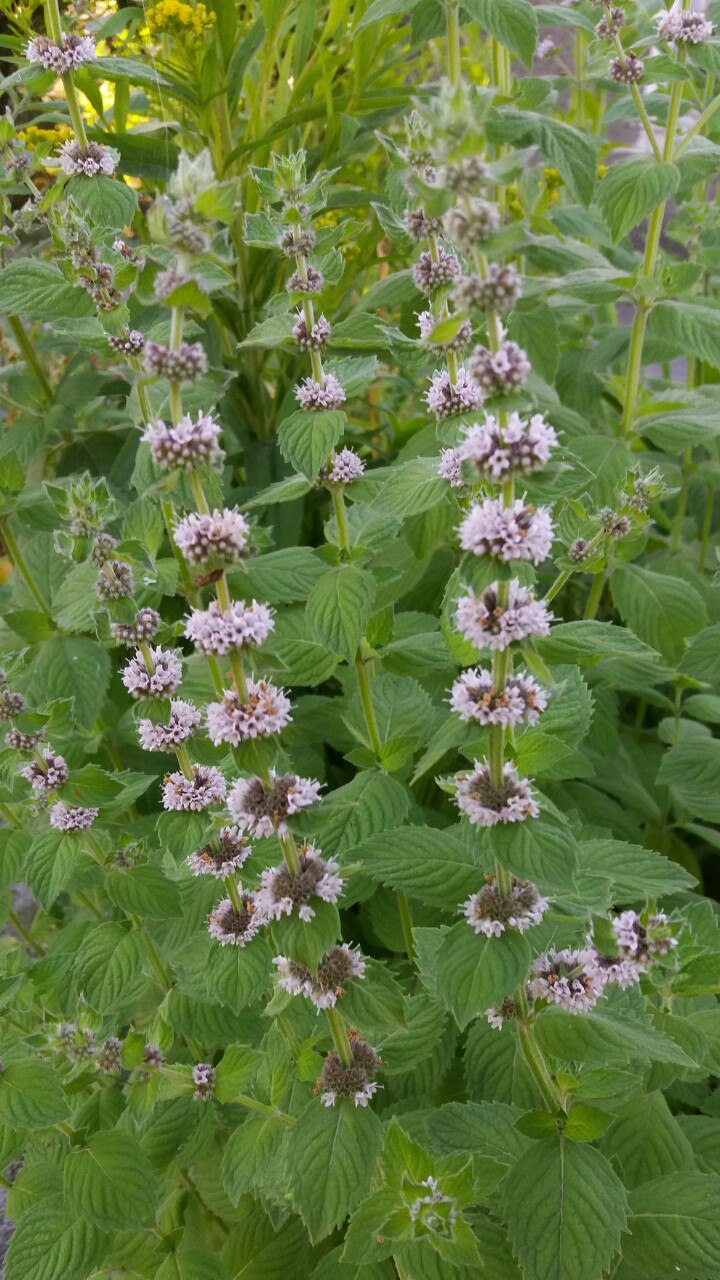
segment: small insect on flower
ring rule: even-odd
[[[474,503],[459,527],[459,538],[462,549],[477,555],[492,555],[506,562],[521,560],[539,564],[548,556],[553,540],[553,528],[549,509],[544,507],[537,508],[518,499],[509,507],[505,507],[501,499],[487,499],[481,503]]]
[[[327,1107],[334,1106],[338,1099],[351,1099],[356,1107],[366,1107],[379,1086],[375,1083],[374,1077],[382,1061],[377,1051],[354,1031],[350,1029],[348,1036],[354,1065],[344,1066],[334,1049],[326,1056],[320,1076],[316,1083],[315,1092],[320,1095],[321,1102]]]
[[[217,768],[210,766],[192,765],[192,778],[187,778],[180,770],[166,775],[163,784],[163,805],[166,810],[189,811],[200,812],[213,805],[221,803],[225,797],[227,784],[223,776]]]
[[[512,877],[510,890],[506,893],[501,890],[495,877],[489,875],[487,884],[464,903],[462,909],[469,924],[475,932],[490,937],[498,937],[509,928],[522,933],[541,922],[549,904],[533,883]]]
[[[465,775],[458,775],[456,779],[457,788],[454,800],[458,807],[474,826],[489,827],[501,823],[513,823],[537,816],[539,808],[526,779],[519,777],[515,765],[511,762],[506,762],[503,769],[503,783],[496,787],[491,780],[488,763],[475,761],[473,771]]]
[[[258,915],[254,894],[246,891],[238,894],[239,906],[234,905],[230,898],[223,899],[207,916],[208,930],[210,936],[218,942],[221,947],[229,946],[244,947],[257,933],[261,922]]]
[[[293,774],[278,776],[274,770],[270,770],[269,786],[261,778],[239,779],[234,783],[228,799],[228,806],[233,817],[242,829],[259,836],[267,836],[276,833],[283,835],[288,831],[286,818],[315,803],[320,799],[322,783]]]
[[[261,883],[256,895],[256,909],[263,922],[277,920],[296,912],[299,919],[306,923],[314,918],[315,912],[310,900],[315,897],[329,903],[336,903],[342,894],[343,886],[337,861],[323,858],[320,850],[311,845],[302,845],[298,851],[299,869],[295,874],[285,863],[265,869],[261,875]]]
[[[242,867],[252,852],[252,847],[246,837],[236,828],[227,826],[222,828],[210,842],[188,856],[187,862],[194,876],[209,875],[218,880],[223,880],[237,871]]]
[[[218,656],[224,656],[233,651],[262,644],[274,628],[273,612],[269,607],[254,600],[249,604],[242,600],[232,601],[230,609],[224,610],[218,601],[213,601],[206,610],[193,610],[186,622],[184,633],[200,653]]]
[[[486,648],[502,652],[511,644],[533,637],[543,637],[549,634],[552,616],[543,602],[535,600],[530,590],[521,586],[517,579],[511,579],[508,583],[505,603],[500,604],[500,583],[491,583],[479,596],[472,590],[458,600],[456,611],[456,624],[463,637],[479,649]]]

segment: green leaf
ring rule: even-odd
[[[644,219],[647,215],[677,191],[680,179],[679,170],[671,163],[658,163],[652,156],[617,162],[606,172],[599,185],[598,202],[615,244]]]
[[[420,0],[373,0],[357,23],[355,30],[359,31],[373,23],[381,21],[385,18],[397,15],[405,15],[417,6]]]
[[[516,931],[508,930],[496,939],[476,934],[464,920],[449,930],[445,936],[437,956],[437,993],[445,1002],[462,1029],[474,1018],[484,1014],[490,1006],[498,1004],[515,988],[525,982],[530,966],[531,954],[528,941]]]
[[[654,1092],[647,1095],[634,1095],[617,1114],[602,1143],[602,1151],[621,1172],[625,1184],[630,1190],[662,1176],[694,1169],[693,1147],[670,1111],[662,1093]]]
[[[366,770],[360,772],[347,784],[334,790],[324,801],[314,826],[320,842],[332,849],[335,855],[341,855],[370,839],[374,834],[399,826],[407,814],[410,801],[405,788],[395,779],[379,771]]]
[[[71,881],[83,849],[83,839],[64,834],[51,828],[44,831],[35,839],[28,853],[26,872],[27,882],[46,909],[50,907]]]
[[[511,1171],[503,1186],[502,1205],[512,1243],[526,1276],[538,1280],[600,1280],[620,1246],[620,1236],[627,1224],[627,1203],[624,1188],[609,1164],[596,1149],[577,1143],[569,1143],[559,1136],[538,1141]]]
[[[715,367],[720,366],[720,309],[690,302],[672,300],[658,303],[650,313],[649,329],[653,336],[662,339],[674,353],[691,355],[707,361]]]
[[[699,739],[689,737],[669,749],[663,756],[657,776],[657,781],[670,787],[677,804],[694,818],[699,818],[711,822],[720,821],[720,740],[703,737]]]
[[[251,1206],[234,1225],[223,1254],[234,1280],[288,1280],[288,1276],[304,1277],[308,1268],[309,1247],[306,1232],[298,1218],[292,1218],[279,1227],[276,1218],[270,1219],[260,1206]]]
[[[70,1153],[64,1167],[64,1194],[68,1206],[77,1216],[106,1229],[124,1229],[143,1226],[152,1221],[159,1193],[159,1188],[152,1168],[137,1140],[129,1134],[114,1130],[102,1130],[90,1136],[85,1146]]]
[[[41,1129],[65,1119],[68,1113],[67,1103],[57,1075],[49,1064],[33,1059],[8,1063],[0,1073],[0,1123],[16,1128]]]
[[[347,420],[343,412],[335,410],[312,412],[298,410],[280,423],[278,430],[278,444],[283,457],[299,472],[309,480],[314,481],[323,465],[343,435]]]
[[[229,1007],[237,1014],[250,1003],[260,999],[269,985],[273,970],[271,953],[263,938],[256,937],[245,947],[224,947],[214,944],[209,953],[205,976],[209,998]]]
[[[535,641],[534,647],[546,662],[553,663],[595,661],[603,657],[653,657],[653,650],[636,637],[631,631],[613,624],[587,620],[565,623],[553,626],[549,637]]]
[[[519,878],[531,880],[543,889],[568,890],[577,864],[576,843],[569,829],[555,826],[541,819],[512,826],[499,824],[489,832],[489,844],[496,857]]]
[[[131,223],[138,207],[137,193],[123,181],[102,175],[89,178],[80,176],[73,179],[68,185],[68,193],[73,201],[84,214],[92,226],[105,227],[120,231],[125,226]]]
[[[305,600],[314,587],[323,577],[326,571],[322,562],[309,547],[289,547],[280,551],[268,553],[249,560],[244,573],[235,577],[231,576],[231,583],[238,597],[257,598],[272,604],[287,604]]]
[[[217,1255],[200,1249],[180,1249],[167,1257],[155,1274],[154,1280],[227,1280],[229,1272]]]
[[[434,906],[455,909],[479,886],[482,874],[472,850],[453,831],[417,826],[408,826],[387,831],[360,846],[353,855],[373,877],[399,891],[409,893]]]
[[[522,61],[529,71],[532,67],[533,57],[537,41],[538,26],[536,17],[531,5],[524,0],[463,0],[463,6],[471,16],[497,40]]]
[[[647,1183],[630,1194],[630,1239],[624,1242],[623,1252],[629,1263],[638,1268],[642,1275],[658,1280],[669,1280],[681,1274],[691,1276],[698,1280],[715,1280],[720,1272],[720,1177],[688,1171],[670,1175]]]
[[[590,136],[561,121],[549,116],[542,116],[537,118],[536,127],[540,149],[547,162],[558,170],[569,189],[587,208],[591,203],[595,187],[597,163],[596,147]]]
[[[117,922],[106,922],[97,925],[90,931],[79,951],[75,964],[75,979],[78,990],[98,1013],[117,1012],[119,1007],[126,1008],[136,997],[144,981],[142,969],[146,956],[144,939],[140,933]]]
[[[618,1063],[623,1064],[630,1060],[649,1060],[689,1067],[693,1065],[692,1059],[669,1037],[634,1021],[620,1020],[594,1010],[577,1017],[560,1009],[549,1007],[541,1012],[535,1024],[536,1035],[542,1049],[553,1057],[570,1062]]]
[[[614,570],[610,581],[613,600],[622,618],[638,637],[671,661],[678,660],[684,651],[683,638],[694,634],[706,625],[708,620],[704,603],[698,592],[686,581],[680,585],[676,579],[633,564],[619,566]]]
[[[111,675],[110,659],[106,650],[93,640],[80,636],[55,636],[42,645],[31,669],[35,695],[38,701],[49,701],[60,698],[74,698],[78,721],[84,727],[89,728],[101,712]]]
[[[308,632],[311,638],[326,646],[349,662],[353,662],[370,615],[375,594],[375,583],[372,575],[352,565],[346,565],[331,570],[322,577],[308,598],[306,616]]]
[[[74,1216],[64,1205],[61,1195],[53,1196],[34,1206],[22,1215],[11,1237],[4,1265],[5,1280],[71,1280],[84,1280],[102,1261],[107,1245],[107,1238],[97,1227]]]
[[[222,1170],[223,1186],[233,1204],[237,1204],[241,1196],[257,1187],[266,1185],[265,1170],[271,1165],[270,1176],[277,1176],[274,1166],[287,1131],[287,1124],[277,1117],[250,1114],[247,1119],[231,1136],[225,1145],[222,1158]]]
[[[376,1114],[367,1107],[355,1107],[351,1101],[341,1101],[330,1107],[324,1107],[314,1099],[299,1117],[290,1134],[287,1156],[288,1166],[293,1171],[293,1203],[304,1221],[313,1242],[323,1238],[339,1226],[368,1192],[380,1151],[382,1127]]]
[[[106,876],[106,888],[110,900],[125,911],[154,919],[171,918],[181,914],[181,902],[178,886],[154,866],[139,866],[129,869],[112,869]]]
[[[38,258],[24,258],[11,262],[5,266],[0,277],[0,311],[47,323],[92,315],[95,306],[86,291],[67,282],[57,267]]]
[[[695,878],[679,864],[650,849],[618,840],[600,838],[580,843],[581,862],[588,871],[608,876],[613,885],[613,901],[618,902],[627,902],[660,896],[691,889],[696,882]]]

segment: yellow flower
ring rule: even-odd
[[[557,168],[543,168],[543,176],[547,187],[551,192],[563,185],[563,180]]]
[[[608,171],[608,165],[600,164],[597,169],[597,175],[598,179],[602,179]]]
[[[60,144],[73,137],[73,131],[70,126],[58,125],[51,128],[44,128],[30,124],[24,129],[19,131],[17,136],[30,150],[44,143]]]
[[[507,188],[507,210],[511,217],[516,220],[521,220],[524,216],[524,208],[519,198],[516,186],[511,186]]]
[[[181,0],[160,0],[147,13],[147,25],[151,34],[168,29],[179,28],[181,34],[191,34],[195,36],[201,36],[205,30],[211,28],[216,20],[216,13],[208,11],[205,4],[200,0],[194,5]]]

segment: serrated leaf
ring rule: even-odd
[[[677,191],[681,176],[675,165],[668,163],[659,163],[652,157],[620,161],[611,166],[599,184],[598,202],[615,244],[644,219],[647,215]]]
[[[94,1225],[77,1218],[66,1208],[60,1195],[56,1195],[29,1209],[16,1224],[4,1263],[5,1280],[70,1280],[84,1280],[100,1264],[107,1246],[107,1237]]]
[[[36,698],[40,701],[49,701],[59,698],[74,698],[78,720],[82,726],[89,728],[101,712],[111,675],[110,659],[106,650],[93,640],[80,636],[54,636],[41,646],[31,668]]]
[[[111,900],[125,911],[154,919],[171,918],[181,914],[181,904],[180,895],[176,884],[170,880],[155,866],[137,866],[131,869],[114,869],[107,875],[106,882],[107,893]]]
[[[618,1113],[602,1142],[603,1153],[621,1172],[625,1186],[631,1189],[662,1176],[695,1168],[692,1146],[669,1109],[662,1092],[654,1092],[644,1096],[635,1095]]]
[[[554,1057],[567,1061],[623,1064],[630,1060],[648,1060],[671,1063],[686,1067],[693,1066],[693,1060],[670,1038],[641,1024],[620,1020],[593,1009],[579,1018],[559,1009],[548,1007],[538,1017],[535,1026],[536,1036],[544,1051]]]
[[[68,185],[68,193],[72,200],[85,215],[91,225],[110,228],[119,232],[125,226],[130,224],[138,207],[137,193],[123,181],[100,174],[90,178],[81,176],[73,178]]]
[[[44,1128],[64,1119],[68,1113],[68,1106],[56,1072],[49,1064],[32,1059],[8,1063],[0,1073],[0,1123],[10,1127],[30,1129]]]
[[[642,1275],[658,1280],[669,1280],[679,1274],[687,1274],[699,1280],[714,1280],[720,1272],[720,1178],[690,1171],[670,1175],[647,1183],[630,1194],[630,1237],[624,1244],[623,1252],[629,1263],[639,1268]]]
[[[116,1130],[105,1130],[93,1134],[83,1147],[72,1151],[64,1165],[64,1195],[69,1208],[79,1217],[106,1229],[123,1229],[143,1226],[152,1220],[159,1193],[158,1184],[151,1166],[137,1140],[129,1134]]]
[[[410,801],[405,788],[395,779],[379,771],[366,770],[359,773],[350,783],[336,789],[324,802],[315,825],[319,840],[339,856],[368,840],[372,835],[398,826],[407,814]]]
[[[539,1280],[600,1280],[620,1246],[620,1237],[627,1224],[627,1200],[622,1184],[600,1152],[589,1146],[567,1142],[559,1135],[537,1142],[511,1171],[503,1186],[502,1209],[514,1249],[527,1276]]]
[[[508,930],[496,939],[476,934],[464,920],[451,928],[445,936],[437,956],[437,993],[445,1002],[462,1030],[474,1018],[485,1014],[489,1007],[498,1004],[527,978],[532,954],[527,939],[515,931]]]
[[[664,755],[658,771],[657,781],[670,787],[677,804],[692,816],[712,822],[720,821],[720,740],[703,738],[698,740],[688,738],[671,747]]]
[[[591,621],[578,621],[556,625],[552,629],[549,637],[536,640],[534,646],[545,662],[554,663],[595,661],[603,657],[653,657],[654,651],[628,630],[610,623]]]
[[[346,565],[331,570],[324,575],[313,589],[307,601],[306,617],[308,632],[311,638],[328,647],[349,662],[353,662],[370,615],[375,594],[375,582],[371,574],[353,565]]]
[[[513,54],[522,60],[527,69],[531,69],[537,38],[537,19],[532,7],[524,0],[464,0],[464,7],[473,18]]]
[[[93,304],[87,292],[79,286],[74,286],[68,283],[57,267],[34,257],[18,259],[4,267],[0,281],[0,311],[47,323],[56,320],[89,316],[93,313]]]
[[[207,991],[210,998],[238,1013],[250,1003],[260,999],[269,985],[273,971],[271,951],[262,937],[256,937],[245,947],[222,947],[214,943],[209,953],[206,974]]]
[[[342,411],[330,410],[315,412],[299,410],[282,420],[278,428],[278,444],[283,457],[299,472],[309,480],[314,481],[323,465],[341,439],[346,427],[346,416]]]
[[[78,990],[98,1013],[116,1012],[119,1007],[125,1007],[134,1000],[144,981],[143,966],[147,954],[142,934],[116,922],[105,922],[94,927],[80,948],[75,965],[75,980]]]
[[[293,1170],[293,1203],[304,1221],[313,1242],[323,1238],[340,1225],[368,1192],[380,1151],[382,1127],[375,1113],[367,1107],[355,1107],[351,1101],[342,1101],[325,1108],[315,1099],[299,1117],[290,1134],[287,1157],[289,1167]]]
[[[54,829],[44,831],[34,840],[27,857],[26,879],[31,888],[46,909],[50,907],[70,882],[83,852],[83,838],[68,836]]]
[[[543,889],[559,891],[570,888],[577,863],[576,845],[573,835],[568,829],[553,825],[541,819],[520,824],[506,825],[499,824],[489,831],[489,844],[495,856],[520,879],[531,880]]]
[[[466,897],[478,888],[481,872],[472,850],[451,830],[409,826],[386,831],[360,846],[353,855],[373,877],[395,889],[416,896],[434,906],[456,909]]]
[[[613,600],[623,620],[639,638],[673,662],[680,658],[684,650],[683,638],[694,634],[707,624],[706,608],[700,595],[690,583],[684,582],[680,590],[676,579],[634,564],[617,566],[610,580]]]

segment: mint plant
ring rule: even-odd
[[[714,194],[720,147],[715,11],[470,0],[271,5],[169,0],[117,9],[22,2],[7,15],[0,148],[3,428],[0,440],[2,997],[0,1001],[0,1165],[13,1232],[4,1266],[7,1280],[282,1280],[465,1280],[480,1272],[510,1280],[712,1280],[720,1273],[719,941],[715,906],[720,777],[716,492],[720,339]]]

